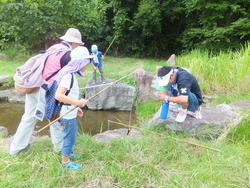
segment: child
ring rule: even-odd
[[[71,61],[59,72],[57,77],[58,87],[56,91],[55,97],[58,101],[63,102],[63,105],[60,112],[60,115],[64,114],[70,109],[74,108],[74,106],[79,106],[79,107],[83,106],[87,104],[87,100],[83,99],[79,100],[79,91],[78,82],[75,73],[78,73],[81,77],[84,71],[86,70],[87,66],[90,62],[90,58],[92,58],[89,53],[86,47],[80,46],[76,48],[71,52]],[[78,108],[73,111],[63,117],[63,118],[60,122],[62,129],[63,139],[63,145],[61,153],[62,155],[62,164],[63,168],[65,168],[73,170],[77,170],[81,168],[81,165],[70,161],[70,158],[80,158],[72,152],[74,148],[76,142],[76,138],[78,130],[77,119],[77,115],[81,117],[83,114],[82,109]]]
[[[101,79],[102,83],[105,83],[104,74],[102,67],[102,59],[104,59],[104,55],[103,57],[102,52],[98,51],[98,49],[97,45],[92,45],[91,48],[92,55],[94,56],[92,61],[93,69],[94,67],[93,76],[94,81],[96,84],[96,69],[98,68],[99,71],[101,75]]]

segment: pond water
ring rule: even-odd
[[[79,130],[80,133],[85,133],[93,135],[104,131],[109,130],[120,128],[124,128],[124,127],[118,124],[108,123],[108,120],[110,120],[123,123],[125,124],[129,124],[129,122],[134,125],[137,121],[136,116],[134,112],[114,111],[96,111],[84,110],[84,115],[82,118],[78,118],[78,122]],[[16,130],[24,111],[24,104],[16,104],[4,103],[0,103],[0,126],[8,127],[7,128],[9,132],[9,136],[15,134]],[[42,122],[38,122],[36,129],[37,130],[41,128],[48,123],[47,119]],[[48,134],[48,129],[41,132],[41,135],[45,135]]]

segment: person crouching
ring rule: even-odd
[[[182,122],[186,119],[187,113],[197,119],[201,119],[202,118],[201,113],[201,104],[204,103],[202,97],[202,95],[200,87],[195,77],[183,68],[178,68],[180,67],[175,68],[170,66],[165,66],[161,67],[157,67],[158,73],[157,72],[159,86],[166,88],[166,91],[169,90],[170,94],[170,96],[168,96],[166,92],[159,92],[158,93],[160,100],[163,100],[175,103],[180,104],[181,107],[177,116],[176,119],[177,122]]]

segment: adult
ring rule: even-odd
[[[25,105],[25,111],[20,122],[11,144],[9,154],[14,155],[22,151],[27,149],[29,147],[33,131],[34,131],[38,119],[42,120],[44,116],[39,114],[44,114],[45,100],[45,90],[41,87],[37,93],[26,94]],[[48,50],[51,48],[60,49],[59,53],[49,55],[45,63],[44,69],[42,75],[42,77],[45,81],[47,85],[55,80],[55,76],[63,66],[67,65],[70,60],[70,54],[71,50],[83,44],[80,31],[74,28],[69,28],[64,35],[59,39],[63,40],[58,44],[51,46]],[[59,125],[58,121],[51,126],[50,127],[51,140],[54,146],[54,152],[60,152],[62,147],[63,139]]]
[[[164,87],[168,90],[169,90],[170,95],[167,95],[167,92],[158,92],[158,95],[161,100],[163,100],[175,103],[180,104],[181,107],[177,116],[176,119],[177,122],[183,122],[188,114],[198,119],[201,119],[201,109],[200,107],[203,102],[201,90],[197,81],[195,77],[187,71],[184,69],[178,67],[164,66],[162,67],[158,67],[158,74],[157,72],[159,86]]]

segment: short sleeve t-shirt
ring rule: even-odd
[[[73,85],[71,89],[70,88],[70,87],[72,76],[71,74],[67,74],[63,76],[60,82],[58,87],[67,88],[65,89],[70,89],[68,96],[69,97],[73,99],[79,99],[79,91],[78,82],[76,77],[74,73],[73,76]],[[64,116],[63,119],[72,119],[77,117],[77,109],[75,109],[75,110]],[[60,114],[61,115],[65,114],[68,110],[74,108],[74,106],[72,105],[63,105],[61,109]]]
[[[93,62],[94,66],[98,67],[102,67],[102,55],[103,57],[102,52],[98,51],[97,54],[92,53],[93,56],[94,54]]]
[[[203,103],[201,91],[198,83],[195,77],[186,71],[184,70],[179,70],[176,74],[176,78],[175,83],[177,84],[177,88],[179,93],[179,95],[188,95],[190,91],[191,92],[196,95],[197,98],[199,102],[199,104],[201,104]]]

